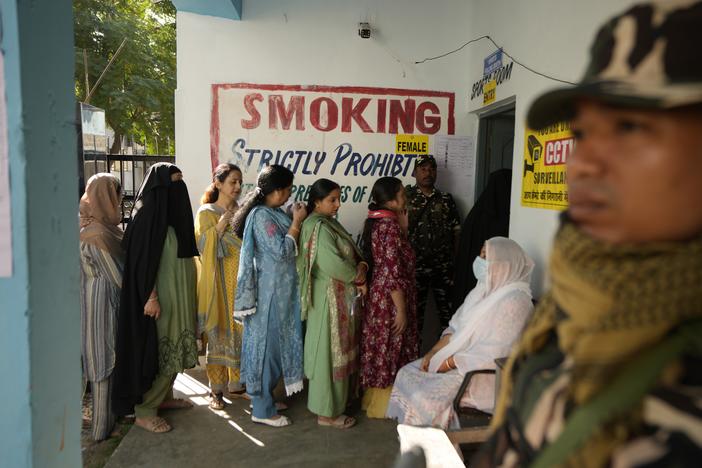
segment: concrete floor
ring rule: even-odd
[[[391,467],[399,453],[399,444],[395,421],[367,419],[356,401],[349,413],[357,418],[357,425],[347,431],[318,426],[315,416],[306,409],[306,391],[295,395],[286,401],[291,408],[283,412],[293,420],[293,425],[283,428],[272,428],[251,422],[248,401],[234,400],[222,412],[209,409],[207,399],[207,381],[203,366],[178,375],[175,387],[177,397],[188,397],[195,405],[193,409],[162,412],[174,429],[167,434],[153,434],[136,427],[131,428],[108,462],[105,468],[166,467],[172,468],[185,467],[253,467],[257,468],[280,467]],[[422,355],[431,347],[440,331],[431,292],[426,314]]]
[[[293,419],[293,425],[283,428],[272,428],[251,422],[248,401],[237,398],[222,411],[212,411],[207,404],[206,376],[203,369],[199,367],[178,376],[175,386],[176,396],[189,398],[195,405],[192,409],[164,411],[163,416],[173,425],[173,430],[165,434],[153,434],[134,426],[124,438],[107,464],[106,468],[163,467],[175,468],[180,467],[253,467],[257,468],[280,467],[391,467],[399,451],[396,422],[387,420],[370,420],[356,407],[349,413],[358,418],[357,426],[344,430],[318,426],[316,419],[306,408],[306,393],[296,394],[286,402],[291,407],[283,413]]]

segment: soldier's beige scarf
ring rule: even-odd
[[[493,428],[504,422],[506,410],[510,404],[513,387],[512,369],[516,360],[520,360],[538,351],[545,345],[550,332],[555,331],[561,351],[573,366],[567,386],[570,399],[578,405],[586,403],[642,351],[658,343],[673,329],[684,322],[702,316],[702,237],[686,242],[666,242],[645,245],[610,245],[592,239],[567,220],[561,227],[556,237],[550,264],[552,287],[539,304],[533,317],[507,363],[493,422]],[[604,440],[614,434],[626,439],[627,424],[634,424],[639,418],[634,415],[619,422],[620,427],[597,433],[588,448],[600,452],[612,449],[614,442]]]

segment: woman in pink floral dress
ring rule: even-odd
[[[369,276],[371,278],[367,310],[363,320],[361,344],[361,385],[364,389],[363,408],[369,417],[384,418],[393,383],[398,369],[417,358],[419,353],[419,345],[416,314],[415,257],[407,237],[406,197],[401,181],[393,177],[384,177],[377,180],[372,189],[368,216],[364,228],[362,243],[362,250],[370,265]]]

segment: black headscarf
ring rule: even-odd
[[[178,239],[178,257],[183,258],[197,256],[192,211],[186,186],[183,181],[171,181],[172,174],[181,172],[174,164],[158,163],[150,167],[139,190],[122,243],[126,256],[123,280],[116,347],[116,359],[113,377],[114,386],[112,394],[113,408],[118,415],[133,413],[134,405],[140,403],[143,395],[150,387],[158,371],[158,340],[155,320],[144,314],[144,307],[154,287],[168,227],[173,226]]]
[[[485,241],[496,236],[508,237],[510,212],[510,202],[512,171],[508,169],[502,169],[489,174],[488,183],[464,221],[461,230],[458,254],[454,266],[454,283],[450,297],[454,311],[463,304],[466,296],[475,286],[477,281],[473,273],[472,266],[475,257],[479,255]]]
[[[181,180],[172,182],[168,189],[167,221],[168,225],[174,228],[178,241],[178,258],[184,258],[193,257],[199,255],[196,244],[194,229],[193,213],[191,208],[189,196],[185,182]]]

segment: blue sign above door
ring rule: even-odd
[[[484,59],[484,71],[483,76],[488,75],[502,66],[502,59],[503,53],[502,49],[498,49],[498,50],[494,52],[488,56]]]

